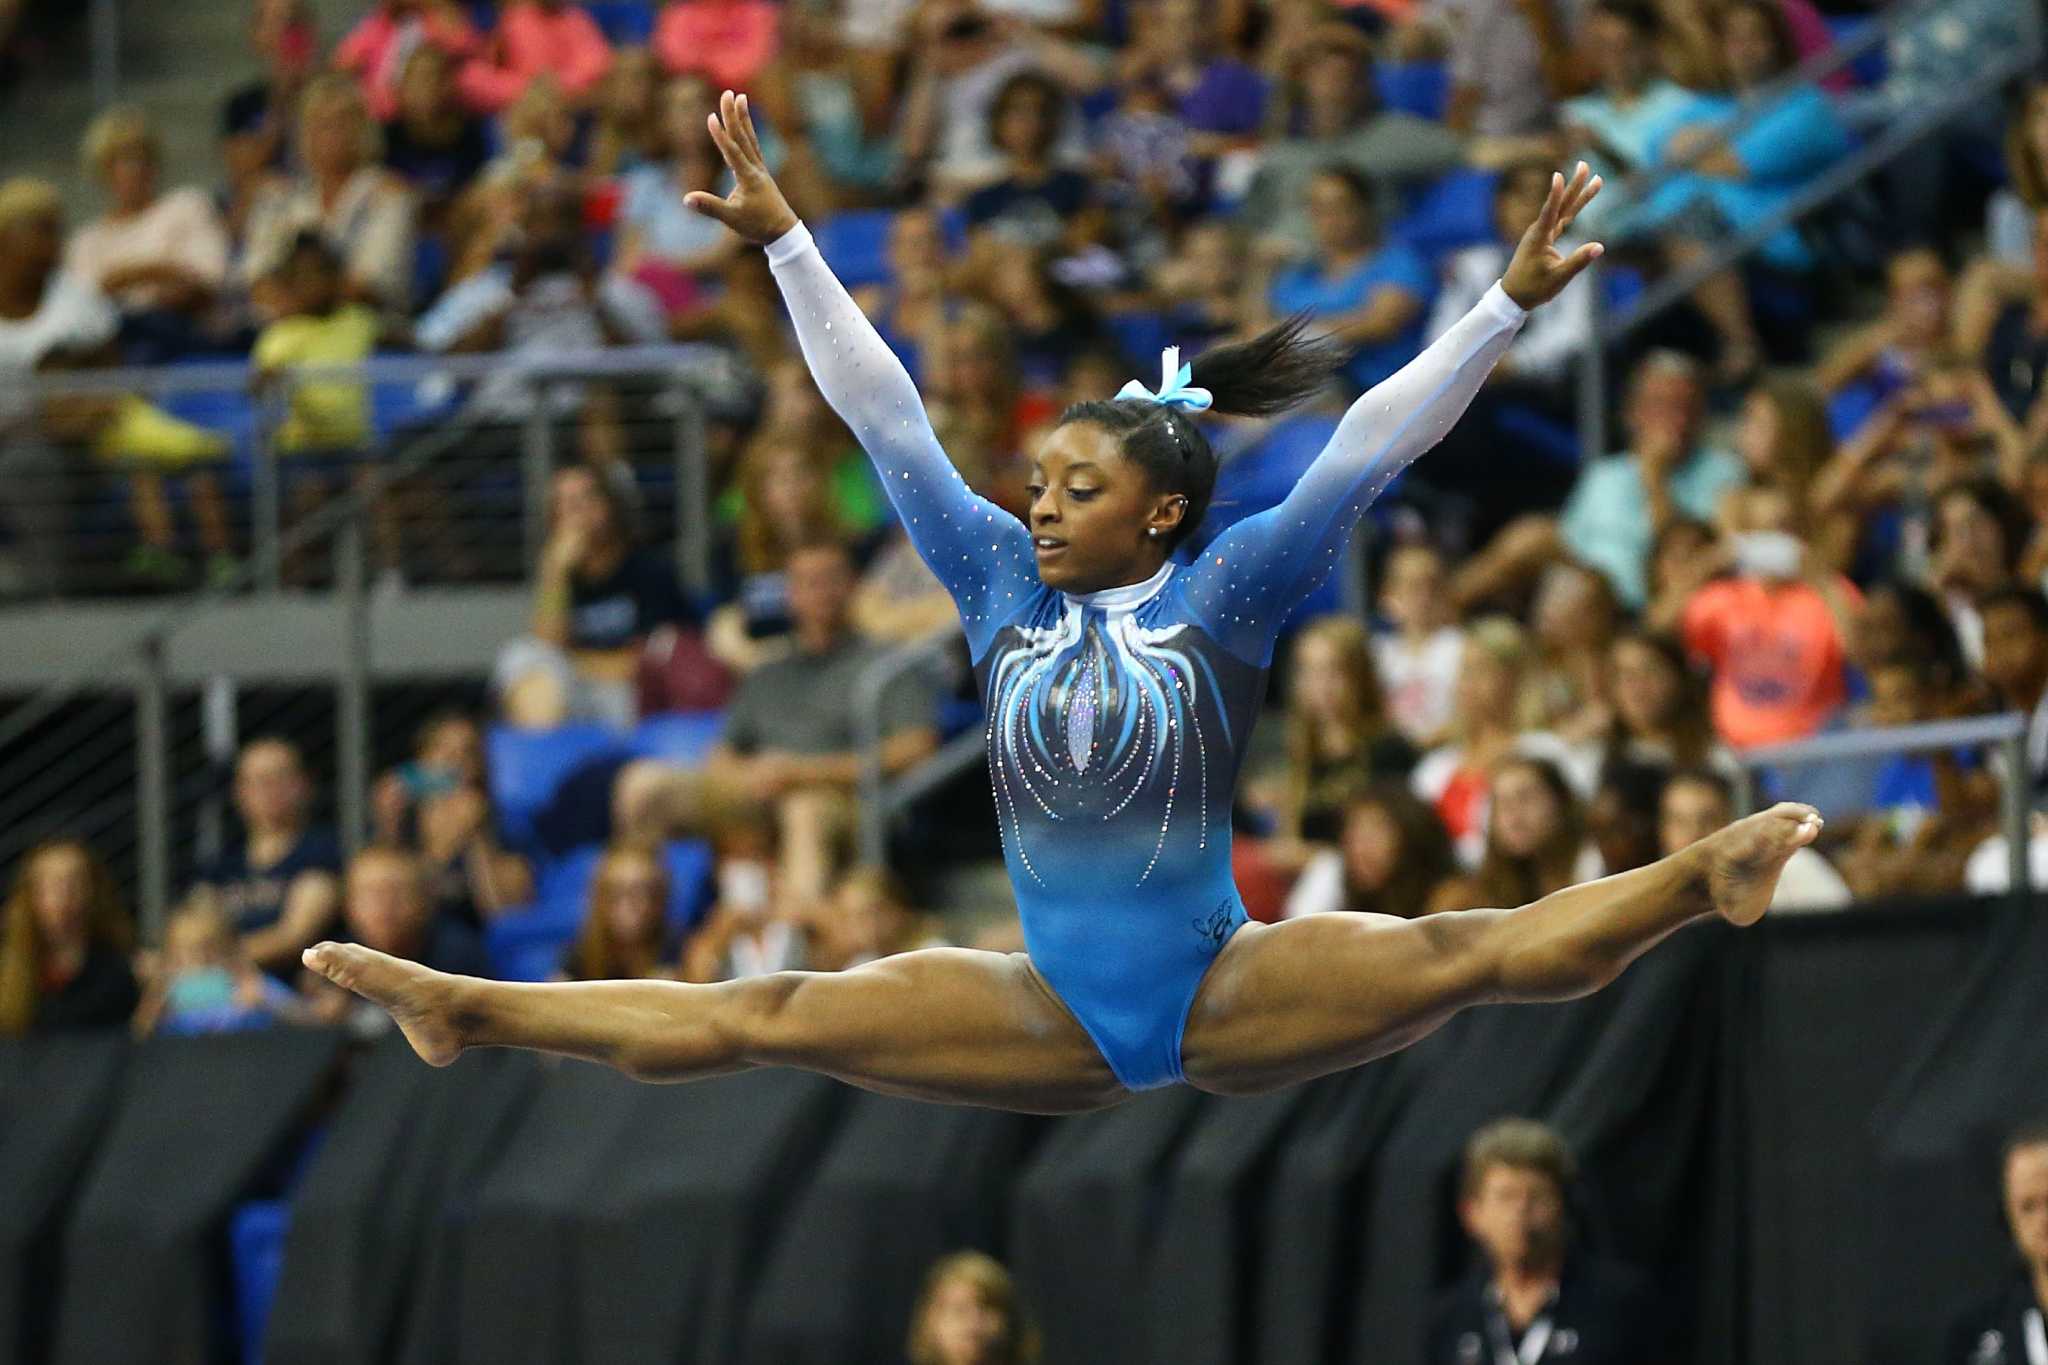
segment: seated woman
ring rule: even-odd
[[[99,116],[88,129],[81,153],[87,168],[108,192],[108,212],[75,232],[67,245],[65,269],[109,297],[122,310],[124,356],[133,364],[156,364],[211,347],[205,321],[227,277],[229,244],[226,232],[208,196],[196,187],[160,192],[161,144],[142,110],[123,105]]]
[[[741,250],[742,241],[718,223],[688,209],[683,202],[688,193],[713,191],[723,174],[718,153],[704,125],[704,87],[697,78],[687,77],[670,81],[662,90],[660,126],[665,146],[664,160],[635,168],[624,175],[613,269],[651,288],[671,316],[687,312],[697,304],[719,270]]]
[[[661,69],[651,48],[635,46],[619,48],[597,96],[585,165],[591,176],[613,177],[661,159],[665,138],[661,125]]]
[[[490,802],[482,728],[469,713],[450,709],[429,718],[419,730],[412,760],[384,776],[373,793],[372,812],[378,842],[416,852],[436,915],[448,915],[476,928],[505,910],[529,903],[533,889],[532,871],[524,858],[503,848]]]
[[[1072,116],[1064,89],[1050,77],[1035,70],[1024,70],[1004,81],[987,111],[988,139],[1001,158],[998,177],[967,196],[964,209],[975,245],[992,239],[1023,248],[1048,249],[1085,240],[1090,235],[1089,219],[1101,217],[1090,177],[1054,159],[1064,121]]]
[[[1266,302],[1275,317],[1306,311],[1322,331],[1352,350],[1343,375],[1357,389],[1368,389],[1387,378],[1421,351],[1428,308],[1436,290],[1436,277],[1425,261],[1409,247],[1383,242],[1372,187],[1362,174],[1343,165],[1318,172],[1307,187],[1307,211],[1316,249],[1310,259],[1282,270],[1272,281]]]
[[[482,49],[483,41],[459,0],[379,0],[346,36],[333,53],[333,66],[361,82],[363,97],[374,118],[387,122],[397,115],[403,99],[400,89],[412,56],[424,51],[435,51],[448,63],[468,59]]]
[[[511,643],[499,654],[493,683],[507,723],[524,728],[549,728],[571,720],[596,720],[625,728],[635,719],[635,684],[643,641],[659,626],[694,623],[695,615],[680,591],[674,566],[651,552],[635,547],[628,507],[604,476],[579,464],[556,472],[550,490],[550,531],[537,571],[530,635]]]
[[[606,848],[592,875],[584,922],[555,980],[678,979],[680,975],[679,947],[669,940],[665,921],[671,886],[665,865],[654,847],[628,841],[616,841]]]
[[[1648,630],[1629,630],[1616,637],[1610,646],[1606,696],[1611,725],[1604,737],[1602,767],[1623,763],[1668,767],[1709,767],[1731,776],[1738,770],[1728,752],[1718,744],[1709,718],[1706,675],[1694,668],[1677,638]]]
[[[138,994],[128,958],[133,929],[119,901],[111,875],[89,847],[77,840],[61,839],[38,845],[22,859],[13,889],[0,912],[0,1039],[72,1031],[123,1027],[137,1007]]]
[[[1076,355],[1113,344],[1102,320],[1088,298],[1056,277],[1051,251],[994,243],[981,257],[987,266],[980,285],[984,298],[1001,312],[1011,328],[1016,366],[1026,384],[1044,389],[1058,385],[1068,361]]]
[[[944,327],[958,315],[958,301],[949,290],[949,266],[943,227],[937,213],[930,208],[913,206],[897,213],[890,224],[887,253],[890,278],[886,283],[866,286],[854,291],[854,298],[913,377],[923,376],[923,360],[938,348]]]
[[[419,197],[422,232],[438,229],[451,205],[490,160],[490,139],[484,123],[462,108],[455,86],[453,58],[437,46],[422,43],[406,58],[398,82],[394,110],[383,124],[384,165],[406,182]]]
[[[1608,723],[1605,701],[1608,652],[1621,613],[1609,580],[1597,569],[1569,560],[1556,562],[1543,571],[1532,608],[1536,660],[1532,678],[1539,697],[1543,727],[1574,744],[1592,740]]]
[[[947,941],[931,917],[916,911],[902,883],[884,867],[856,867],[842,876],[828,900],[811,917],[812,965],[819,970],[844,970],[902,952],[942,945]]]
[[[1798,53],[1781,7],[1769,0],[1735,0],[1722,10],[1717,21],[1731,86],[1729,94],[1693,94],[1652,133],[1648,170],[1677,169],[1646,195],[1613,229],[1622,237],[1661,234],[1667,254],[1681,265],[1704,254],[1715,240],[1743,232],[1779,210],[1826,167],[1850,151],[1850,138],[1826,94],[1813,84],[1784,85],[1783,76],[1797,64]],[[1740,279],[1732,274],[1722,286],[1697,292],[1695,300],[1721,334],[1723,373],[1743,373],[1757,365],[1762,350]],[[1759,259],[1776,270],[1798,273],[1810,270],[1815,262],[1795,226],[1787,224],[1763,240]],[[1767,101],[1760,113],[1752,106]]]
[[[1580,801],[1555,764],[1539,759],[1517,756],[1502,763],[1495,771],[1490,786],[1491,819],[1482,860],[1471,875],[1455,878],[1441,886],[1429,905],[1432,912],[1466,909],[1494,904],[1534,887],[1538,897],[1600,877],[1604,871],[1597,848],[1587,839]]]
[[[736,523],[722,539],[717,555],[726,603],[713,611],[707,633],[713,653],[732,668],[743,672],[782,654],[790,629],[784,568],[792,551],[819,538],[841,539],[842,531],[827,475],[814,450],[770,435],[757,439],[743,455],[739,475],[740,504]]]
[[[1439,888],[1458,871],[1449,838],[1435,812],[1402,786],[1382,782],[1347,801],[1337,847],[1316,853],[1304,868],[1287,898],[1283,918],[1339,911],[1357,911],[1411,918],[1426,912]]]

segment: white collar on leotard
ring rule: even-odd
[[[1096,608],[1105,612],[1122,612],[1135,609],[1151,599],[1163,588],[1177,566],[1169,560],[1153,575],[1142,582],[1081,594],[1063,594],[1069,603]]]

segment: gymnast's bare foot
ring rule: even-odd
[[[422,1060],[436,1067],[448,1066],[465,1050],[453,994],[458,978],[358,945],[322,942],[306,950],[301,958],[307,967],[387,1010]]]
[[[1707,859],[1708,890],[1715,910],[1732,923],[1746,926],[1754,923],[1766,913],[1785,863],[1797,849],[1811,843],[1822,830],[1822,817],[1813,807],[1786,801],[1730,825],[1703,840],[1700,846]]]

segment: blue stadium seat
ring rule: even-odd
[[[601,845],[588,845],[541,866],[534,905],[500,915],[486,927],[486,945],[495,975],[508,980],[543,980],[558,967],[562,955],[580,929],[588,906],[590,883],[603,852]],[[709,843],[699,840],[678,840],[664,844],[663,858],[672,888],[665,918],[671,933],[680,935],[702,918],[715,898],[715,855]]]
[[[1432,258],[1469,245],[1493,239],[1493,198],[1497,176],[1493,172],[1462,170],[1448,173],[1426,191],[1409,214],[1391,228],[1391,237]]]
[[[544,981],[558,969],[565,950],[574,939],[582,921],[581,908],[538,906],[509,911],[492,920],[486,927],[485,940],[492,976],[503,981]]]
[[[1375,80],[1381,102],[1387,109],[1439,122],[1447,111],[1451,84],[1447,67],[1444,63],[1415,62],[1411,63],[1382,63],[1375,66]]]
[[[1156,383],[1159,352],[1172,342],[1169,325],[1164,316],[1149,311],[1108,314],[1104,320],[1113,339],[1126,360],[1135,366],[1148,384]]]
[[[1581,459],[1577,432],[1571,425],[1563,423],[1532,407],[1510,404],[1497,409],[1496,425],[1517,440],[1517,454],[1532,454],[1567,467],[1576,467]]]
[[[584,6],[613,45],[644,45],[651,38],[655,25],[655,16],[652,5],[645,0],[584,0]]]
[[[290,1219],[290,1205],[282,1200],[244,1202],[231,1216],[229,1231],[234,1290],[233,1309],[236,1335],[244,1365],[261,1365],[263,1341],[267,1322],[281,1274]]]
[[[595,724],[575,724],[548,731],[532,731],[494,725],[488,737],[489,762],[492,799],[507,837],[519,846],[529,843],[534,835],[534,821],[568,773],[590,760],[624,752],[623,739],[610,729]]]
[[[702,762],[716,743],[724,727],[724,711],[666,714],[643,719],[627,741],[635,757],[651,758],[681,765],[694,765]]]
[[[889,233],[894,214],[885,210],[850,210],[834,214],[820,222],[814,230],[819,251],[847,289],[887,283],[891,278],[887,249]]]
[[[1848,68],[1855,83],[1865,87],[1882,85],[1890,68],[1885,44],[1880,43],[1851,62]],[[1826,16],[1824,20],[1836,45],[1845,45],[1877,20],[1867,15],[1849,16]]]

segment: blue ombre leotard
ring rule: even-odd
[[[1031,961],[1092,1038],[1122,1083],[1134,1091],[1181,1080],[1181,1031],[1206,967],[1246,917],[1231,874],[1229,811],[1245,743],[1259,708],[1278,626],[1331,569],[1361,511],[1404,466],[1437,441],[1461,413],[1526,316],[1496,284],[1471,313],[1409,365],[1355,403],[1320,456],[1281,505],[1236,523],[1189,564],[1169,563],[1148,581],[1085,595],[1058,593],[1039,581],[1029,531],[1012,516],[971,492],[939,446],[911,380],[798,226],[767,248],[808,363],[824,395],[870,453],[914,545],[958,603],[987,713],[987,752],[1006,857]]]

